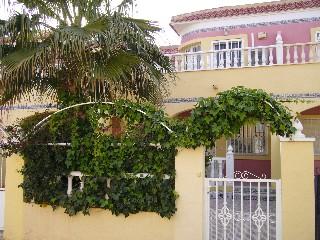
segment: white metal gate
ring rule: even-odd
[[[261,179],[239,179],[217,178],[206,178],[205,181],[205,240],[281,240],[281,180]]]

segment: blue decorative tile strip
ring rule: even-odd
[[[311,99],[320,98],[320,93],[295,93],[275,94],[271,93],[272,96],[277,99]],[[54,109],[58,108],[56,104],[38,104],[34,105],[20,105],[8,107],[3,107],[2,110],[17,110],[22,109],[20,110],[39,109]],[[203,97],[190,97],[186,98],[169,98],[164,100],[164,103],[168,103],[172,104],[177,103],[195,103],[199,102],[201,98],[205,98]],[[0,108],[1,110],[1,105]]]
[[[312,18],[293,19],[291,20],[284,20],[272,22],[265,22],[246,24],[237,25],[227,26],[216,27],[210,28],[206,28],[193,31],[186,34],[182,36],[182,40],[183,39],[191,35],[198,33],[206,32],[223,31],[226,29],[228,30],[239,29],[254,27],[264,27],[268,26],[279,25],[295,23],[300,23],[311,22],[320,21],[320,17],[314,17]]]
[[[311,99],[320,98],[320,93],[297,93],[279,94],[275,94],[271,93],[272,97],[276,99]],[[164,103],[170,104],[183,103],[197,103],[202,98],[200,97],[190,97],[188,98],[170,98],[165,100]]]
[[[4,107],[0,106],[1,111],[2,110],[17,110],[21,109],[21,110],[38,109],[53,109],[57,108],[57,105],[55,104],[37,104],[33,105],[18,105],[12,106],[6,107],[8,106],[2,106]]]

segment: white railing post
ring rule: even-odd
[[[276,240],[281,240],[282,238],[282,193],[281,184],[281,180],[276,180]]]
[[[266,48],[264,47],[260,50],[262,50],[262,64],[264,67],[267,63],[266,54]]]
[[[244,49],[241,49],[240,55],[241,53],[241,58],[240,67],[243,67],[244,65],[244,56],[245,52]]]
[[[181,71],[179,69],[179,63],[178,56],[176,56],[174,57],[175,65],[175,71],[177,72]]]
[[[306,45],[301,45],[301,63],[305,63],[306,61],[305,46]]]
[[[205,64],[204,57],[205,59],[205,54],[203,54],[202,52],[199,54],[200,58],[200,70],[204,70],[205,69],[205,65],[204,62]]]
[[[294,63],[297,64],[298,62],[298,47],[296,44],[294,47]]]
[[[273,65],[274,58],[273,55],[273,49],[271,46],[269,49],[269,64],[270,66]]]
[[[255,62],[254,66],[259,66],[259,49],[257,48],[255,48]]]
[[[248,66],[252,66],[252,54],[251,56],[252,52],[252,49],[250,48],[248,48]]]
[[[281,34],[281,32],[279,31],[277,32],[276,41],[276,54],[277,64],[283,64],[283,40]]]
[[[234,177],[234,156],[233,149],[231,145],[231,143],[228,147],[226,155],[226,177],[229,178],[233,179]]]
[[[314,62],[314,52],[313,49],[314,51],[313,46],[311,43],[309,46],[309,61],[310,63]]]
[[[68,177],[68,183],[67,194],[69,197],[72,193],[72,183],[73,177],[74,176],[70,175]]]

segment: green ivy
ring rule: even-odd
[[[230,137],[237,133],[244,124],[249,123],[261,122],[269,125],[271,132],[281,136],[290,136],[295,130],[292,124],[293,117],[290,112],[290,110],[277,101],[268,94],[262,90],[253,89],[249,89],[242,87],[236,87],[229,90],[219,93],[217,97],[213,98],[205,98],[198,102],[187,121],[177,126],[179,132],[183,132],[180,143],[181,146],[194,148],[200,146],[212,147],[216,140],[224,136]]]
[[[177,152],[176,147],[195,148],[199,146],[212,147],[215,141],[223,136],[229,137],[238,132],[244,123],[259,121],[270,125],[271,131],[279,135],[288,136],[294,132],[291,122],[292,118],[289,110],[262,90],[249,89],[238,87],[221,93],[215,98],[202,99],[197,105],[188,119],[182,120],[169,119],[164,112],[149,104],[135,103],[121,100],[108,104],[101,103],[89,106],[81,106],[55,114],[39,129],[33,128],[40,120],[52,113],[37,114],[23,120],[20,124],[21,131],[11,128],[16,133],[13,137],[23,136],[18,145],[14,140],[9,146],[12,152],[19,152],[26,162],[21,172],[25,178],[21,186],[24,189],[24,201],[50,205],[54,208],[63,207],[70,216],[78,213],[89,214],[90,208],[97,208],[108,209],[115,215],[124,214],[125,216],[142,211],[155,212],[164,217],[170,218],[176,211],[175,201],[177,197],[174,187],[175,181],[175,156]],[[70,171],[80,171],[86,175],[84,189],[79,191],[79,180],[74,180],[74,190],[71,196],[67,196],[67,177]],[[126,130],[118,134],[110,134],[109,126],[105,123],[114,118],[121,119]],[[70,146],[48,145],[48,143],[70,143]],[[151,174],[144,178],[134,177],[139,173],[146,173]],[[169,179],[165,178],[169,174]]]
[[[170,218],[176,211],[175,202],[177,195],[174,190],[175,169],[174,164],[176,152],[174,136],[163,124],[170,124],[163,112],[150,105],[133,103],[126,101],[118,101],[113,104],[98,104],[92,107],[79,107],[53,116],[43,128],[23,141],[19,150],[26,162],[21,172],[24,176],[24,180],[21,186],[24,190],[24,197],[25,201],[65,208],[65,212],[72,216],[81,211],[89,215],[89,208],[98,208],[109,209],[116,215],[121,214],[127,215],[143,211],[155,212],[164,217]],[[102,118],[104,123],[115,117],[124,121],[126,130],[118,137],[105,132],[99,122]],[[67,176],[72,171],[80,171],[86,175],[84,189],[80,192],[78,179],[74,177],[74,190],[71,196],[67,196]],[[25,133],[29,131],[42,116],[38,114],[23,120],[20,125]],[[46,143],[71,143],[70,146],[49,145]],[[147,173],[151,175],[144,178],[135,177],[139,173]],[[167,180],[166,176],[171,176]],[[45,113],[42,117],[49,114]]]

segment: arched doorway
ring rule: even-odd
[[[303,133],[308,137],[313,137],[317,140],[314,143],[314,147],[315,167],[315,175],[320,175],[320,106],[316,106],[316,107],[311,108],[301,112],[300,115],[300,120],[303,126]]]

